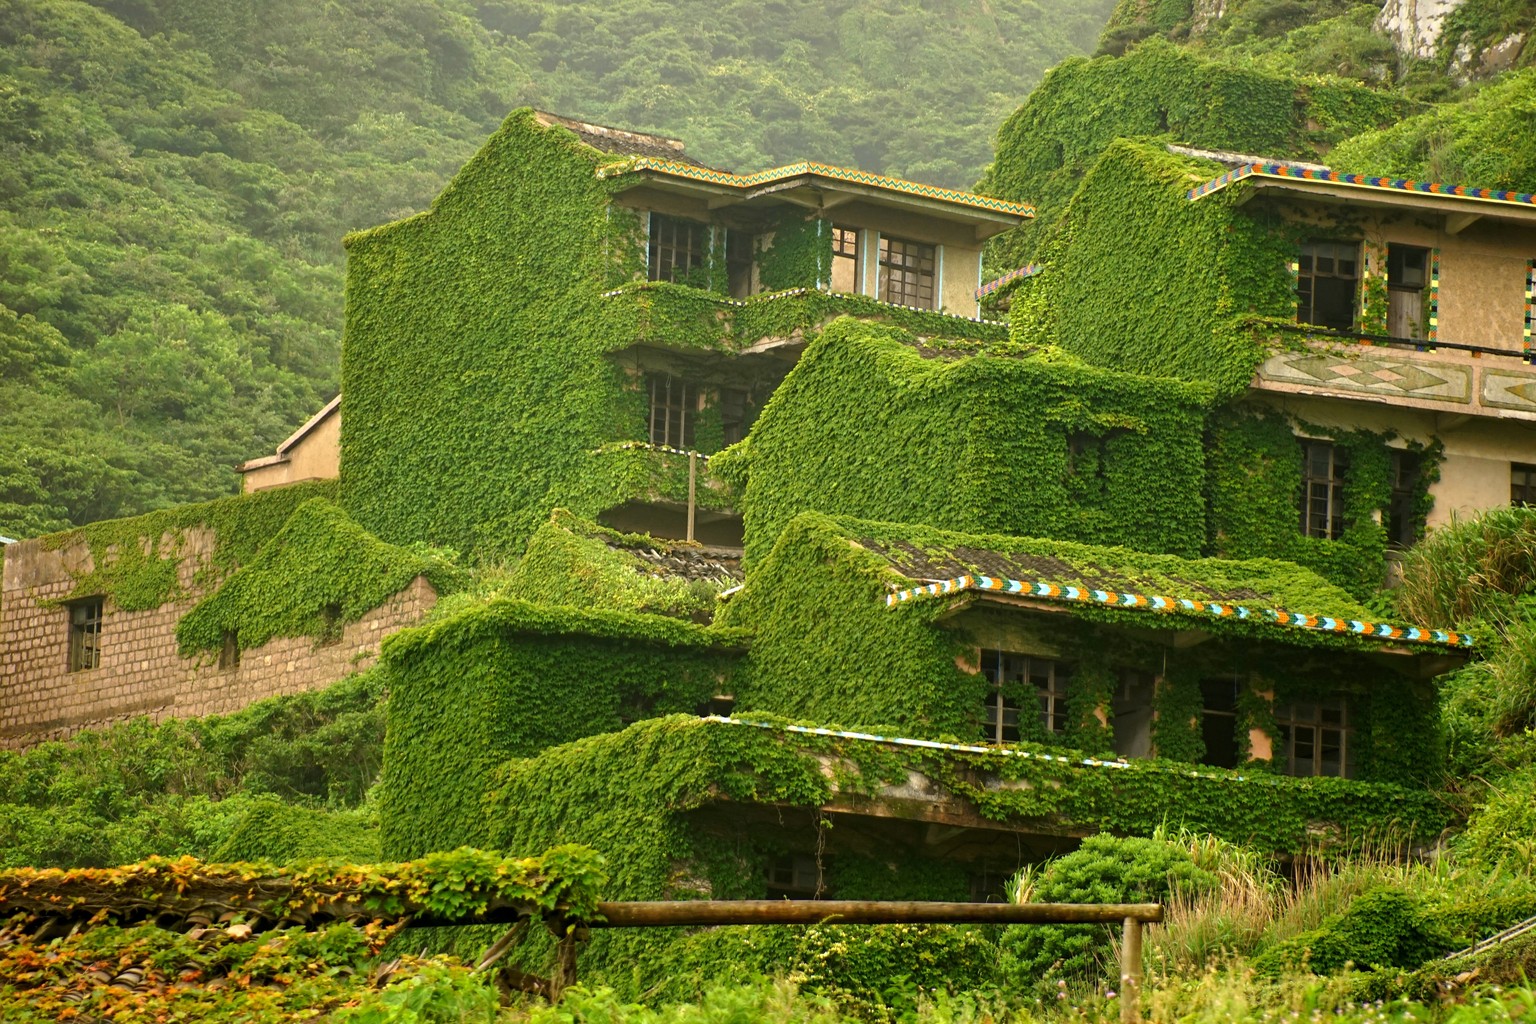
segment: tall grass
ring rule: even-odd
[[[1402,563],[1402,583],[1394,594],[1400,613],[1411,621],[1451,629],[1481,620],[1505,621],[1513,598],[1527,591],[1536,581],[1536,508],[1520,506],[1491,509],[1467,520],[1453,517],[1448,524],[1436,529],[1405,554]]]

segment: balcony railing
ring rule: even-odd
[[[1258,369],[1252,387],[1264,391],[1348,398],[1434,411],[1503,418],[1536,419],[1536,371],[1529,353],[1516,349],[1320,329],[1301,325],[1271,324],[1275,332],[1302,336],[1298,345],[1294,341],[1279,343]]]
[[[903,326],[919,337],[992,342],[1008,340],[1007,323],[888,303],[868,296],[805,288],[766,293],[738,299],[691,287],[664,282],[638,282],[602,294],[609,305],[609,327],[612,337],[671,347],[741,352],[775,339],[801,341],[808,332],[843,314]]]

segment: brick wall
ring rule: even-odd
[[[432,587],[422,577],[357,622],[346,625],[338,642],[318,647],[314,638],[275,638],[265,645],[243,651],[236,666],[220,668],[217,655],[178,656],[174,629],[179,619],[203,596],[194,585],[193,574],[212,552],[212,531],[193,529],[183,533],[178,570],[183,596],[151,611],[125,612],[104,601],[99,668],[69,671],[69,610],[59,602],[74,590],[74,576],[91,570],[92,556],[84,543],[49,552],[37,541],[18,542],[5,548],[0,596],[0,747],[20,747],[142,714],[158,719],[230,713],[262,698],[320,688],[374,664],[382,637],[419,620],[437,599]]]

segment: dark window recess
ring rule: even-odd
[[[753,293],[752,275],[755,257],[756,236],[746,232],[730,229],[726,233],[726,256],[728,291],[731,296],[739,298],[748,296]]]
[[[69,618],[68,651],[68,670],[72,672],[93,670],[99,667],[101,654],[101,635],[103,616],[103,599],[99,596],[69,603],[67,607]]]
[[[767,898],[774,899],[787,898],[791,899],[820,898],[826,894],[823,878],[815,857],[803,855],[786,855],[774,859],[768,864],[765,874]]]
[[[697,707],[696,712],[700,717],[716,716],[729,717],[734,710],[735,700],[734,695],[717,695]]]
[[[997,650],[982,650],[981,655],[981,672],[992,684],[984,715],[984,738],[992,743],[1017,742],[1020,738],[1020,716],[1029,706],[1030,695],[1034,697],[1043,731],[1053,734],[1065,733],[1067,723],[1067,683],[1071,673],[1067,665],[1051,660]]]
[[[241,650],[239,645],[237,630],[225,630],[223,636],[223,641],[218,660],[218,669],[223,670],[233,670],[239,666],[241,658]]]
[[[1119,683],[1111,703],[1111,715],[1114,750],[1116,754],[1126,757],[1148,757],[1151,753],[1151,729],[1156,680],[1154,672],[1137,669],[1122,669],[1119,674]]]
[[[756,409],[750,404],[748,391],[742,389],[724,388],[720,390],[718,399],[724,444],[730,445],[743,440],[755,419]]]
[[[1424,338],[1425,334],[1422,323],[1424,306],[1424,290],[1427,283],[1430,254],[1426,248],[1394,244],[1388,246],[1388,335],[1399,338]]]
[[[1349,778],[1353,775],[1352,754],[1350,747],[1351,731],[1345,703],[1340,699],[1313,703],[1299,703],[1276,709],[1276,719],[1288,774],[1295,776],[1332,776]]]
[[[1419,526],[1416,509],[1416,501],[1422,458],[1418,453],[1394,449],[1391,453],[1391,469],[1392,487],[1388,510],[1387,532],[1389,546],[1399,549],[1411,547],[1418,539]]]
[[[935,308],[935,280],[937,260],[936,246],[882,237],[879,250],[880,299],[887,302],[927,309]]]
[[[1359,277],[1359,245],[1350,243],[1314,242],[1302,246],[1298,260],[1298,321],[1337,330],[1348,331],[1354,328]]]
[[[694,430],[697,407],[697,391],[695,387],[675,377],[657,374],[648,378],[650,408],[649,425],[649,440],[654,444],[690,450],[694,442]]]
[[[1202,704],[1201,726],[1205,749],[1201,763],[1215,767],[1234,768],[1238,765],[1239,747],[1237,739],[1237,700],[1239,681],[1230,678],[1206,679],[1201,682]]]
[[[321,612],[321,631],[318,640],[318,646],[332,646],[340,643],[343,637],[344,621],[343,623],[341,605],[333,603],[325,606]]]
[[[1343,486],[1348,467],[1346,452],[1330,442],[1303,440],[1301,444],[1303,455],[1303,476],[1300,500],[1300,530],[1303,535],[1337,540],[1344,532]]]
[[[705,269],[708,249],[709,225],[687,219],[652,213],[650,217],[650,229],[648,263],[648,280],[679,282],[686,279],[690,273]]]
[[[1511,462],[1511,505],[1536,505],[1536,466]]]

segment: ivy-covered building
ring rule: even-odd
[[[1363,595],[1380,583],[1391,550],[1411,545],[1428,523],[1530,498],[1536,454],[1536,371],[1530,366],[1536,262],[1536,197],[1526,194],[1352,175],[1323,167],[1132,141],[1111,144],[1086,176],[1035,265],[997,290],[1008,295],[1015,342],[1058,345],[1094,365],[1210,383],[1220,400],[1208,420],[1207,548],[1214,555],[1282,557],[1302,562]]]

